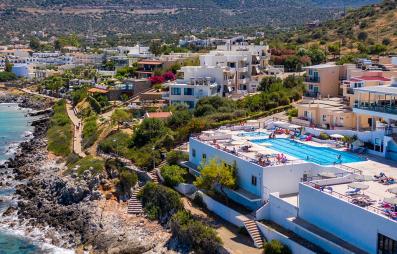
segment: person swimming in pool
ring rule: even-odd
[[[337,155],[337,160],[340,161],[341,161],[342,155],[340,154]]]

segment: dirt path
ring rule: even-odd
[[[209,220],[211,224],[215,225],[216,230],[219,236],[222,240],[224,248],[228,250],[230,253],[237,254],[262,254],[263,250],[255,247],[250,237],[239,233],[239,229],[233,225],[217,217],[208,214],[199,208],[193,205],[189,199],[185,197],[182,197],[185,209],[191,212],[193,215],[205,218],[205,220]]]

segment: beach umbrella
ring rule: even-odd
[[[373,176],[369,175],[357,175],[353,177],[355,178],[354,179],[357,181],[370,181],[374,180]]]
[[[391,198],[384,198],[384,202],[388,203],[392,205],[397,205],[397,197],[393,197]]]
[[[347,186],[354,189],[356,189],[365,190],[369,188],[369,185],[367,185],[362,183],[356,182],[352,182],[354,183],[351,183]]]
[[[331,172],[322,172],[317,175],[323,178],[335,178],[337,177],[335,173]]]
[[[343,137],[345,136],[338,134],[333,134],[329,136],[332,138],[339,139],[345,138]]]
[[[392,187],[394,188],[389,188],[387,191],[393,194],[397,195],[397,187]]]

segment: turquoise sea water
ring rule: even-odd
[[[0,161],[8,159],[12,154],[13,147],[18,143],[26,139],[24,136],[29,132],[33,130],[33,126],[30,126],[29,122],[32,119],[24,116],[27,114],[27,110],[19,108],[16,104],[0,104]]]
[[[26,140],[26,133],[34,130],[30,125],[31,118],[24,116],[28,113],[26,109],[21,109],[15,104],[0,104],[0,162],[10,158],[18,143]],[[0,254],[23,254],[40,253],[39,248],[26,239],[16,235],[8,231],[0,231]],[[0,187],[0,198],[4,198],[4,200],[13,195],[14,191],[12,188]],[[0,215],[8,206],[8,202],[0,202]]]
[[[282,138],[277,138],[275,139],[266,139],[254,140],[250,141],[260,145],[266,143],[271,145],[269,148],[295,157],[301,159],[313,162],[322,165],[331,165],[335,163],[350,163],[364,161],[365,159],[355,154],[348,152],[341,151],[326,147],[317,147],[301,143],[293,140]]]

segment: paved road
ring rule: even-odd
[[[82,122],[76,115],[71,104],[69,102],[66,104],[67,112],[69,117],[73,123],[74,127],[73,147],[74,152],[81,157],[85,157],[87,155],[83,152],[82,145],[82,136],[83,124]]]

